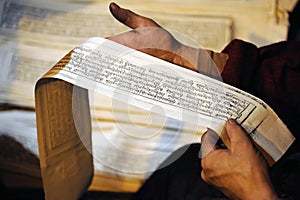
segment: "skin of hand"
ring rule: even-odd
[[[256,149],[246,133],[241,126],[237,124],[235,120],[229,119],[226,123],[226,131],[231,144],[229,149],[218,147],[216,144],[218,137],[216,133],[209,130],[202,138],[202,146],[201,148],[202,158],[201,162],[202,168],[201,176],[204,181],[218,188],[227,196],[232,199],[253,200],[261,199],[259,200],[267,199],[269,200],[278,199],[271,183],[268,172],[268,167],[264,159],[258,150]]]
[[[233,120],[229,120],[226,124],[226,130],[231,144],[230,149],[219,148],[215,144],[219,137],[212,131],[208,131],[202,138],[202,154],[204,155],[201,162],[202,170],[201,175],[204,181],[219,188],[227,197],[234,199],[241,199],[245,200],[252,199],[277,199],[269,178],[267,165],[263,157],[253,145],[242,128]],[[177,41],[172,35],[153,20],[139,15],[129,10],[120,7],[114,3],[110,3],[110,10],[113,16],[121,23],[133,29],[133,30],[117,35],[106,38],[129,47],[192,70],[197,71],[198,58],[199,54],[199,49],[193,48],[185,45]]]
[[[111,3],[109,7],[112,14],[118,21],[127,26],[133,29],[133,30],[117,35],[106,38],[129,47],[143,52],[167,61],[184,67],[192,70],[197,71],[199,49],[194,48],[183,44],[177,41],[168,31],[164,29],[153,20],[139,15],[129,10],[119,7],[116,3]]]

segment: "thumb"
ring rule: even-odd
[[[201,137],[201,148],[199,154],[199,158],[203,158],[207,156],[210,152],[216,149],[216,145],[219,138],[219,137],[213,130],[209,129],[208,129],[206,133]]]
[[[226,123],[226,130],[228,137],[230,141],[230,150],[233,152],[238,150],[238,148],[244,148],[244,145],[250,143],[251,143],[244,129],[233,119],[229,119]]]

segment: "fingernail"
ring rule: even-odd
[[[228,119],[229,124],[234,125],[238,124],[237,123],[235,119]]]
[[[120,8],[120,6],[114,2],[112,2],[111,5],[117,8]]]
[[[112,4],[111,2],[109,6],[110,10],[117,8],[115,7],[118,7],[116,3],[112,2]]]

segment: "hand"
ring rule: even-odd
[[[153,20],[139,15],[129,10],[121,8],[115,3],[110,3],[110,10],[113,16],[120,22],[129,27],[133,29],[133,30],[115,36],[107,37],[109,39],[124,45],[138,50],[151,55],[170,62],[187,68],[195,71],[197,70],[199,49],[193,48],[185,45],[179,42],[167,31],[161,27]]]
[[[204,156],[201,161],[202,169],[201,176],[204,181],[219,188],[225,195],[232,199],[240,199],[244,200],[253,199],[277,199],[268,174],[268,167],[264,159],[258,150],[254,146],[243,129],[235,121],[230,119],[226,123],[226,131],[231,144],[229,149],[221,148],[215,145],[218,138],[213,131],[209,131],[202,137],[202,147],[201,151]]]

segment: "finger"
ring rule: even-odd
[[[217,149],[217,147],[216,145],[219,139],[219,137],[215,132],[210,129],[208,129],[208,131],[202,136],[201,141],[201,148],[199,153],[199,157],[202,158],[206,157],[210,152],[216,149]]]
[[[226,123],[226,130],[228,137],[230,141],[230,150],[234,152],[234,151],[238,151],[238,148],[245,148],[245,145],[251,144],[251,142],[248,137],[247,134],[243,128],[233,119],[229,119]]]
[[[151,19],[141,16],[127,9],[124,9],[120,7],[115,3],[111,3],[109,7],[110,11],[115,18],[120,22],[129,27],[133,29],[144,27],[160,27],[156,22]]]
[[[206,174],[204,170],[201,171],[201,176],[202,180],[205,180],[203,181],[208,182]]]

